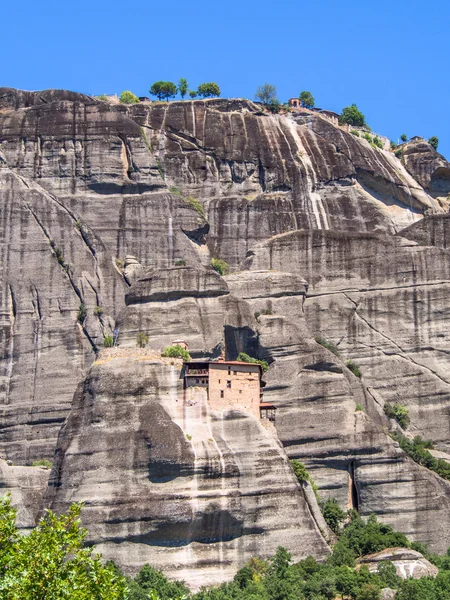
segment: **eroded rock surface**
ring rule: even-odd
[[[57,456],[44,502],[41,470],[15,475],[2,467],[0,484],[13,490],[26,508],[23,525],[27,528],[44,503],[63,510],[73,500],[88,500],[84,519],[101,550],[132,572],[146,560],[196,585],[208,578],[226,579],[251,555],[268,555],[281,543],[297,556],[326,554],[326,546],[300,487],[296,484],[286,458],[301,458],[317,481],[322,497],[336,497],[343,508],[357,507],[364,516],[371,513],[440,552],[448,547],[450,483],[408,459],[388,435],[394,426],[383,414],[386,401],[406,404],[411,422],[407,433],[433,439],[437,452],[450,452],[450,373],[448,362],[450,268],[446,206],[448,163],[425,142],[406,144],[402,161],[315,114],[267,115],[251,101],[214,99],[167,103],[111,104],[68,91],[29,92],[0,88],[0,245],[1,267],[0,326],[0,453],[23,469],[37,459]],[[180,338],[187,341],[192,357],[235,359],[241,350],[269,362],[264,399],[277,406],[276,431],[240,411],[212,415],[205,398],[183,398],[178,364],[157,360],[160,350]],[[103,355],[90,370],[105,337],[114,333],[120,356]],[[209,267],[213,256],[229,262],[231,273],[222,278]],[[149,336],[148,354],[132,354],[139,331]],[[345,364],[350,359],[359,366],[362,378],[356,377]],[[337,355],[317,343],[316,338],[336,345]]]
[[[389,561],[393,563],[396,568],[397,575],[405,579],[413,578],[418,579],[422,577],[432,577],[436,576],[438,572],[438,568],[429,561],[419,552],[410,549],[400,548],[390,548],[374,554],[368,555],[361,559],[360,564],[367,566],[370,572],[376,572],[380,563],[384,561]]]

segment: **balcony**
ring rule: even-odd
[[[201,376],[209,376],[209,370],[204,368],[196,368],[198,369],[187,367],[185,371],[185,376],[192,376],[196,377]]]

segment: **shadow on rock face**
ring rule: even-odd
[[[217,503],[211,503],[203,513],[195,515],[192,520],[175,523],[166,521],[157,523],[152,531],[126,537],[128,542],[145,544],[150,546],[173,547],[182,547],[194,542],[205,544],[230,541],[245,535],[264,534],[264,527],[244,527],[242,521],[233,516],[228,510],[221,509]],[[119,519],[106,521],[106,523],[116,525],[125,521]],[[123,539],[112,539],[108,541],[115,542],[123,541]]]

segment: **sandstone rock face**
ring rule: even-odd
[[[403,160],[406,168],[411,174],[421,185],[426,190],[434,197],[447,197],[450,193],[450,163],[441,155],[425,140],[409,142],[403,146]]]
[[[389,561],[393,563],[396,568],[397,575],[405,579],[413,578],[418,579],[422,577],[433,577],[437,575],[438,571],[437,567],[431,563],[420,553],[410,549],[400,548],[390,548],[374,554],[368,555],[361,559],[360,564],[367,566],[370,572],[377,572],[379,563],[383,561]]]
[[[433,439],[437,452],[450,453],[450,372],[447,359],[450,324],[447,302],[450,280],[446,204],[448,163],[427,144],[407,143],[402,161],[356,137],[317,114],[269,115],[248,100],[204,100],[167,103],[109,104],[84,95],[58,90],[31,93],[0,87],[0,402],[0,455],[21,466],[1,468],[0,485],[12,489],[25,508],[23,523],[28,528],[43,504],[62,510],[73,500],[86,500],[85,519],[92,541],[131,572],[146,560],[191,583],[227,579],[250,555],[269,555],[280,543],[289,547],[297,558],[310,553],[320,558],[328,551],[319,530],[324,528],[309,495],[296,484],[285,455],[304,461],[325,497],[336,497],[343,507],[356,507],[364,516],[374,512],[384,521],[440,552],[449,546],[450,483],[411,461],[387,434],[396,426],[383,415],[386,401],[406,404],[411,422],[407,433]],[[236,358],[240,350],[269,362],[264,400],[277,406],[276,430],[239,410],[212,414],[200,389],[195,397],[183,397],[179,363],[159,360],[160,350],[179,338],[186,340],[193,358]],[[55,465],[43,501],[44,470],[11,471],[55,454]],[[210,268],[212,256],[228,261],[232,270],[223,278]],[[98,357],[104,338],[114,333],[120,347]],[[148,348],[136,354],[136,336],[140,331],[149,336]],[[362,378],[356,377],[345,364],[350,359],[359,366]],[[336,355],[315,339],[336,345]]]
[[[291,549],[297,559],[312,554],[323,557],[328,551],[282,448],[277,439],[249,414],[237,411],[213,411],[209,409],[204,388],[183,389],[179,361],[168,359],[162,362],[138,354],[136,357],[98,359],[76,395],[70,417],[62,429],[46,502],[57,510],[64,510],[74,500],[87,500],[84,521],[88,527],[90,538],[106,556],[117,560],[132,573],[147,561],[196,587],[232,577],[237,568],[253,555],[269,556],[281,544]]]

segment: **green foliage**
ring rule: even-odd
[[[119,99],[121,103],[126,104],[134,104],[139,102],[139,101],[138,97],[134,95],[131,91],[123,91],[120,95]]]
[[[138,332],[137,336],[136,337],[136,341],[137,345],[139,348],[143,348],[147,345],[148,341],[149,340],[148,335],[143,332]]]
[[[336,355],[339,355],[339,351],[337,347],[334,343],[328,341],[327,339],[320,336],[316,336],[315,339],[316,342],[324,347]]]
[[[190,90],[189,93],[190,98],[195,99],[197,96],[197,92],[194,90]]]
[[[293,459],[290,461],[295,474],[297,478],[300,483],[304,482],[309,481],[311,480],[310,476],[306,469],[305,465],[302,463],[297,459]]]
[[[373,143],[373,139],[371,135],[367,132],[365,132],[363,136],[363,138],[369,142],[371,144]]]
[[[96,99],[101,101],[105,101],[106,102],[110,100],[106,94],[102,94],[94,97],[96,98]]]
[[[93,312],[95,316],[100,317],[102,316],[104,311],[102,307],[98,306],[96,306]]]
[[[264,315],[273,315],[274,313],[272,309],[268,308],[269,309],[264,309],[260,311],[256,311],[254,314],[254,315],[257,320],[259,316]]]
[[[401,578],[397,575],[395,565],[390,561],[383,561],[378,564],[378,575],[380,579],[383,586],[395,589],[399,586],[401,582]]]
[[[33,461],[32,466],[34,467],[38,467],[42,466],[51,469],[52,467],[52,462],[46,459],[41,459]]]
[[[406,429],[408,426],[410,421],[407,407],[398,403],[391,404],[386,402],[384,406],[384,411],[388,418],[396,420],[403,429]]]
[[[397,151],[396,149],[395,156],[400,159],[403,157],[403,149],[399,148]]]
[[[186,438],[190,441],[192,440],[192,435],[188,434],[186,434]]]
[[[350,133],[357,137],[360,137],[360,135],[358,131],[353,129],[353,130],[350,131]]]
[[[255,99],[260,102],[265,106],[267,106],[272,102],[277,100],[276,93],[276,88],[273,84],[265,83],[257,88],[255,95]]]
[[[194,209],[199,215],[203,220],[206,220],[206,217],[203,206],[198,200],[190,196],[188,198],[184,199],[186,203]]]
[[[268,103],[266,107],[270,112],[274,114],[278,114],[280,111],[281,106],[280,102],[276,99],[273,99]]]
[[[415,436],[412,440],[407,438],[398,432],[393,432],[391,436],[394,440],[398,442],[401,448],[417,463],[435,472],[444,479],[450,480],[450,464],[442,459],[435,458],[428,450],[433,447],[431,441],[425,441],[419,436]]]
[[[347,513],[342,510],[335,498],[330,498],[325,501],[321,503],[321,510],[325,520],[327,524],[333,532],[337,534],[339,532],[341,524],[346,519]]]
[[[66,270],[67,266],[64,260],[64,256],[63,255],[62,250],[54,245],[54,242],[50,242],[53,249],[57,259],[58,263]]]
[[[221,259],[213,258],[211,260],[211,264],[212,268],[222,276],[226,275],[229,269],[229,264],[225,261]]]
[[[391,150],[395,150],[398,146],[395,142],[391,140],[390,142],[390,146]]]
[[[352,522],[344,529],[339,541],[346,547],[353,551],[356,556],[363,556],[371,553],[378,552],[386,548],[395,547],[409,547],[409,543],[406,537],[402,534],[393,530],[391,526],[378,522],[375,515],[371,515],[366,522],[358,514],[354,512]]]
[[[375,136],[373,139],[373,144],[377,147],[381,149],[383,148],[383,144],[381,140],[378,136]]]
[[[361,378],[361,374],[360,367],[354,362],[350,359],[345,361],[345,363],[347,367],[356,377]]]
[[[77,320],[82,326],[87,316],[87,308],[85,304],[83,303],[82,302],[79,306],[78,312],[77,315]]]
[[[439,143],[439,139],[435,136],[433,136],[429,138],[428,143],[436,150],[437,150]]]
[[[406,134],[404,132],[402,135],[401,133],[400,140],[405,143],[406,143],[408,139]]]
[[[358,412],[363,412],[363,406],[359,403],[357,404],[356,405],[355,410]]]
[[[150,87],[149,94],[156,96],[160,100],[164,99],[168,100],[176,95],[177,91],[177,86],[173,82],[161,81],[157,81]]]
[[[186,95],[188,90],[188,83],[186,79],[184,78],[180,78],[178,85],[177,90],[183,100]]]
[[[180,259],[175,261],[175,266],[177,266],[181,267],[182,266],[186,266],[186,261],[182,259]]]
[[[357,104],[352,104],[352,105],[344,108],[340,116],[339,122],[342,124],[347,124],[355,126],[363,127],[366,125],[364,116],[359,110],[356,105]]]
[[[310,91],[302,91],[299,95],[299,99],[303,107],[309,108],[313,108],[315,105],[315,100]]]
[[[72,505],[66,514],[56,515],[49,510],[28,536],[20,535],[15,524],[16,510],[11,507],[10,498],[7,496],[0,499],[0,597],[4,600],[66,600],[124,600],[126,591],[124,578],[107,565],[103,566],[99,555],[93,554],[92,548],[83,547],[87,531],[81,527],[79,518],[81,506],[76,504]]]
[[[249,363],[254,364],[259,364],[262,368],[263,372],[267,371],[269,367],[267,361],[254,358],[243,352],[240,352],[237,358],[237,361]]]
[[[160,571],[155,569],[147,564],[142,567],[134,580],[135,585],[132,593],[129,597],[129,600],[153,599],[160,600],[176,600],[185,597],[187,598],[190,592],[183,582],[175,581],[169,581],[165,575]],[[139,592],[143,592],[147,595],[138,595]]]
[[[114,343],[113,337],[109,335],[104,336],[104,340],[103,344],[105,348],[108,348],[113,347]]]
[[[178,358],[182,359],[185,361],[190,361],[191,357],[189,353],[186,349],[181,346],[179,344],[167,347],[163,350],[161,354],[163,357]]]
[[[216,97],[220,96],[220,89],[217,83],[211,82],[206,82],[208,83],[203,83],[199,85],[197,91],[197,96],[205,98]]]

